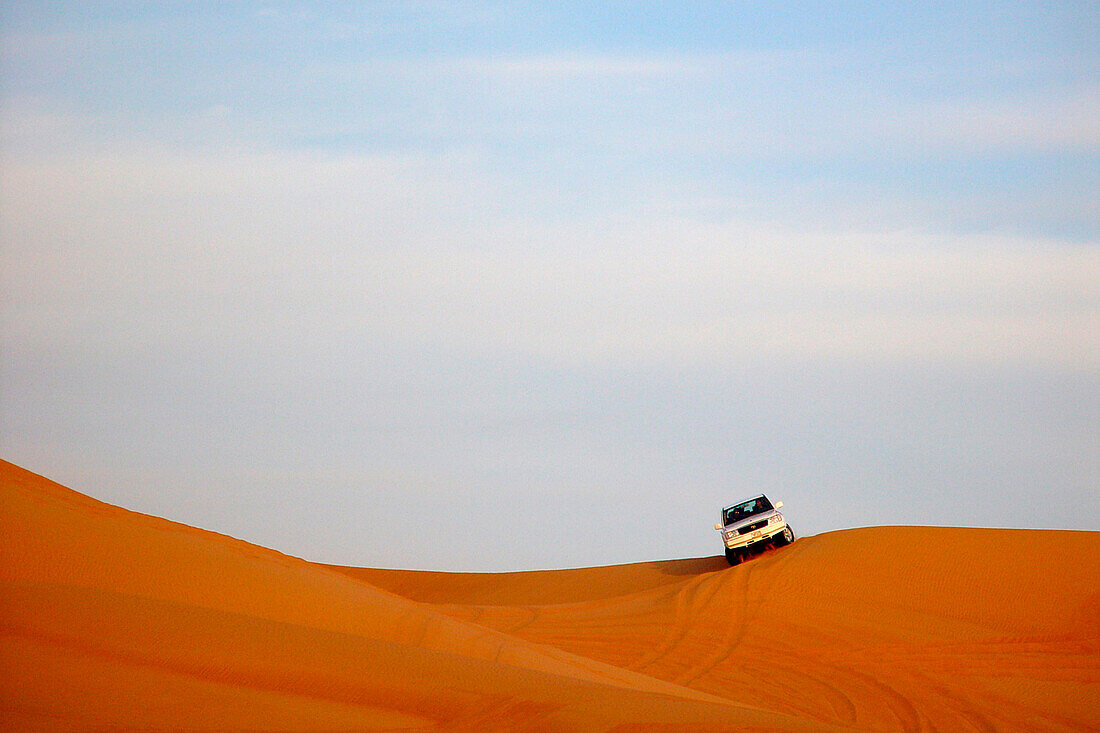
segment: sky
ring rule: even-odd
[[[5,3],[0,12],[0,457],[104,501],[223,533],[312,560],[362,566],[485,571],[570,567],[719,554],[719,508],[762,492],[779,501],[798,535],[887,524],[1100,530],[1100,43],[1100,12],[1094,3],[765,3],[409,2],[346,3]]]

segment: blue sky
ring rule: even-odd
[[[870,524],[948,524],[1097,529],[1100,426],[1100,15],[1091,4],[826,4],[787,11],[765,3],[633,4],[417,3],[237,4],[20,3],[0,11],[0,304],[0,448],[4,457],[102,499],[317,559],[361,565],[490,570],[557,567],[712,554],[720,548],[710,526],[720,506],[761,490],[783,500],[802,534]]]

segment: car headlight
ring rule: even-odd
[[[779,514],[775,514],[769,519],[769,523],[773,524],[783,521],[783,517]]]

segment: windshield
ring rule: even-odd
[[[731,507],[725,510],[724,517],[724,524],[727,525],[740,521],[751,516],[772,510],[772,505],[766,497],[762,496]]]

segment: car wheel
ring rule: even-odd
[[[795,537],[792,529],[789,525],[784,528],[783,532],[779,535],[777,544],[782,547],[788,545],[794,541]]]
[[[729,549],[725,549],[725,556],[728,562],[732,566],[736,566],[742,562],[743,556],[739,550]]]

